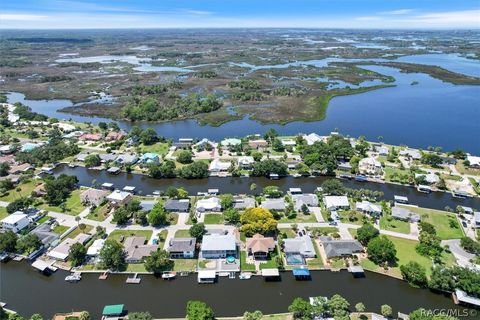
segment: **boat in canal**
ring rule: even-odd
[[[162,279],[166,280],[170,280],[176,278],[177,275],[176,272],[164,272],[161,277],[162,277]]]
[[[82,277],[81,278],[81,273],[77,272],[75,272],[65,277],[65,281],[74,283],[80,281]]]
[[[427,193],[427,194],[432,192],[432,188],[428,186],[424,185],[418,185],[417,190],[418,191],[422,193]]]
[[[250,272],[242,272],[241,274],[240,272],[239,279],[242,280],[247,280],[251,279],[252,275],[254,275]]]

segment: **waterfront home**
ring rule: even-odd
[[[196,239],[191,237],[187,238],[175,238],[170,240],[169,245],[167,250],[170,254],[170,258],[175,259],[189,259],[194,258],[195,251],[196,245]]]
[[[131,201],[132,197],[132,194],[128,192],[123,191],[115,190],[106,197],[106,198],[110,203],[111,205],[115,207],[119,207],[127,204]]]
[[[103,154],[99,154],[99,157],[101,161],[101,163],[105,163],[112,162],[118,157],[114,154],[110,153],[107,153]]]
[[[13,231],[11,232],[17,233],[22,230],[26,228],[30,223],[30,219],[29,221],[28,216],[22,212],[18,211],[17,212],[9,215],[0,221],[3,229],[6,230]]]
[[[352,167],[350,163],[348,162],[339,162],[337,165],[337,169],[343,171],[350,172],[352,169]]]
[[[39,225],[29,233],[36,235],[40,240],[41,240],[43,245],[47,247],[52,243],[59,238],[59,235],[55,233],[52,231],[52,227],[49,223],[44,223]]]
[[[140,210],[144,212],[150,212],[153,208],[158,202],[159,201],[151,200],[141,200],[140,203]]]
[[[241,144],[241,140],[236,138],[228,138],[221,141],[221,145],[224,147],[232,147],[237,146]]]
[[[11,166],[8,172],[10,174],[17,174],[24,173],[32,169],[33,167],[33,166],[27,163],[23,163],[25,164],[22,164]]]
[[[323,245],[326,256],[328,259],[340,257],[350,257],[355,254],[363,252],[363,246],[356,240],[346,239],[348,240],[335,240],[331,237],[321,237],[320,240],[321,244]]]
[[[193,139],[191,138],[181,138],[177,140],[179,141],[173,143],[172,146],[172,147],[179,148],[183,149],[188,148],[193,144]]]
[[[479,212],[475,212],[474,214],[473,227],[477,229],[480,229],[480,210]]]
[[[312,145],[316,142],[320,141],[324,141],[325,139],[325,137],[323,137],[315,133],[310,133],[310,134],[302,136],[305,141],[306,141],[307,145]]]
[[[98,256],[99,253],[103,246],[105,242],[105,239],[97,239],[88,247],[86,255],[89,257],[94,257]]]
[[[126,140],[127,145],[130,147],[136,144],[140,139],[137,135],[134,135],[130,137]]]
[[[122,139],[126,136],[126,133],[122,131],[117,131],[119,132],[113,131],[111,131],[106,135],[105,140],[108,141],[118,141]]]
[[[67,123],[63,123],[59,122],[60,123],[55,123],[51,125],[54,126],[58,128],[64,132],[67,133],[75,131],[76,127],[73,125]]]
[[[382,165],[378,160],[373,157],[368,157],[360,160],[358,166],[359,171],[361,174],[374,175],[381,175],[383,172]]]
[[[268,210],[273,210],[282,211],[286,209],[286,204],[284,198],[276,198],[272,199],[267,199],[263,201],[262,202],[260,206],[261,207]]]
[[[119,155],[118,155],[114,162],[118,163],[120,165],[132,165],[138,162],[139,160],[139,159],[135,154],[131,154],[123,153]]]
[[[100,141],[102,139],[102,135],[100,134],[96,134],[86,133],[88,134],[84,134],[79,137],[79,140],[84,141]]]
[[[266,140],[262,139],[257,139],[259,140],[249,140],[248,142],[248,146],[253,149],[264,149],[268,147],[268,143]]]
[[[287,264],[304,264],[304,258],[313,258],[317,255],[311,239],[308,235],[298,237],[285,239],[283,243],[283,250],[286,256]]]
[[[91,153],[80,153],[75,156],[75,160],[80,162],[84,162],[86,159],[90,154]],[[92,155],[93,155],[97,153],[92,153]]]
[[[293,159],[294,160],[290,160],[286,161],[287,167],[289,170],[293,170],[297,168],[297,167],[299,163],[300,165],[301,161]]]
[[[144,164],[159,163],[160,161],[159,155],[155,153],[144,153],[140,158],[140,162]]]
[[[401,156],[415,160],[420,160],[422,156],[421,157],[421,153],[417,150],[411,149],[406,149],[404,150],[400,150],[399,155]]]
[[[104,202],[109,192],[105,190],[100,190],[91,188],[84,191],[80,194],[80,200],[82,204],[87,205],[91,205],[98,206]]]
[[[194,145],[195,149],[200,152],[201,151],[210,151],[216,148],[216,143],[205,138],[201,140]]]
[[[221,172],[228,171],[228,170],[231,166],[231,162],[224,162],[219,159],[219,158],[215,158],[209,165],[209,172]]]
[[[220,212],[222,208],[221,205],[221,200],[217,197],[209,197],[211,198],[202,199],[198,200],[196,204],[196,211],[201,212]]]
[[[190,200],[188,199],[169,199],[165,202],[164,207],[164,209],[169,212],[188,212],[190,207]]]
[[[78,243],[85,244],[91,237],[91,235],[82,233],[81,233],[76,236],[74,239],[68,238],[55,247],[47,253],[47,256],[53,259],[64,261],[68,258],[69,252],[70,249],[73,244]]]
[[[288,146],[292,147],[296,145],[296,141],[291,139],[284,139],[280,140],[282,145],[285,147],[289,147]]]
[[[254,158],[251,156],[240,156],[242,157],[238,157],[238,167],[242,169],[251,169],[251,168],[255,162]]]
[[[383,146],[379,145],[381,146],[375,146],[374,148],[375,152],[376,152],[381,156],[387,156],[389,153],[389,149],[387,147]]]
[[[416,179],[421,179],[425,181],[426,183],[431,185],[434,184],[438,183],[440,181],[440,177],[437,174],[433,173],[429,173],[425,174],[421,173],[416,173],[415,176]]]
[[[368,201],[364,200],[356,203],[356,209],[357,211],[377,217],[381,216],[382,212],[382,208],[380,205],[374,204]]]
[[[251,197],[240,197],[236,196],[238,197],[234,197],[233,202],[233,208],[240,210],[244,210],[255,207],[255,199]]]
[[[478,156],[474,156],[468,155],[466,160],[467,160],[469,165],[468,166],[472,168],[480,168],[480,157]]]
[[[420,220],[420,215],[413,212],[405,208],[397,207],[393,207],[392,210],[392,214],[391,214],[394,219],[396,219],[409,222],[419,222]]]
[[[147,238],[143,237],[133,236],[125,239],[124,245],[125,257],[125,261],[128,263],[141,263],[145,257],[150,256],[150,254],[158,249],[158,245],[151,245],[145,244]]]
[[[255,234],[250,238],[246,238],[246,248],[247,254],[253,256],[254,259],[267,259],[270,253],[275,249],[276,245],[274,239],[271,237],[265,237],[260,234]]]
[[[291,196],[294,203],[294,207],[296,211],[302,211],[304,206],[308,208],[313,207],[318,207],[319,202],[318,197],[316,194],[312,193],[307,193],[309,194],[294,194]]]
[[[326,207],[329,211],[333,211],[342,209],[346,209],[345,210],[350,208],[350,204],[348,199],[347,196],[324,196],[324,203]]]
[[[237,256],[237,244],[235,236],[230,234],[225,235],[221,234],[211,234],[209,235],[204,235],[202,239],[201,249],[200,256],[205,259],[216,259],[225,258],[228,256]]]

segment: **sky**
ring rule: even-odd
[[[293,0],[115,0],[0,0],[0,29],[81,29],[104,28],[263,28],[267,27],[280,28],[364,28],[399,29],[480,29],[480,0]]]

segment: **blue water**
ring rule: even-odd
[[[457,54],[424,54],[418,55],[405,56],[397,58],[396,61],[429,65],[433,65],[440,66],[445,69],[451,71],[459,73],[476,77],[480,77],[480,61],[475,59],[471,59],[461,56]]]

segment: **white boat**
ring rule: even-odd
[[[239,279],[242,280],[248,280],[252,277],[252,273],[250,272],[242,272],[241,274],[240,272]]]
[[[72,273],[72,274],[66,277],[65,276],[65,281],[70,282],[77,282],[81,280],[81,274],[79,273]]]
[[[302,175],[298,173],[296,173],[292,175],[294,178],[298,178],[302,177]]]
[[[172,279],[176,277],[176,272],[167,272],[163,273],[161,277],[163,278],[161,279],[168,280]]]

